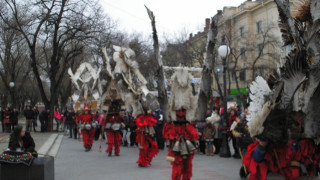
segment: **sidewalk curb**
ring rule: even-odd
[[[58,136],[58,134],[52,134],[48,139],[41,147],[38,152],[39,155],[42,156],[46,156],[51,148],[55,142]]]
[[[59,135],[56,140],[52,147],[48,153],[49,157],[50,156],[56,157],[56,156],[58,152],[63,139],[64,135]]]

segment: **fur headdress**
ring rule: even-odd
[[[176,70],[176,71],[171,78],[172,82],[171,92],[170,107],[170,112],[172,120],[175,121],[176,119],[176,111],[181,109],[182,108],[186,110],[186,119],[189,121],[194,121],[195,116],[196,106],[195,102],[197,102],[196,97],[197,99],[197,97],[193,95],[192,90],[191,82],[192,76],[188,71],[186,68],[181,67]]]
[[[284,44],[292,46],[293,50],[285,57],[285,64],[280,69],[280,74],[273,76],[272,80],[269,84],[259,76],[250,87],[251,94],[250,95],[251,102],[249,108],[248,125],[251,136],[270,141],[276,143],[280,143],[288,137],[288,130],[296,127],[302,127],[299,131],[303,137],[312,138],[320,140],[320,113],[319,109],[320,103],[320,43],[320,15],[319,17],[320,7],[317,3],[317,0],[301,0],[299,6],[292,17],[290,11],[290,7],[287,1],[275,0],[278,8],[280,20],[279,26],[281,30]],[[300,113],[305,115],[303,121],[298,123],[291,115]],[[297,123],[292,125],[289,123]],[[294,131],[297,129],[292,129]]]

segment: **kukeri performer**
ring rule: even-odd
[[[83,138],[83,142],[86,153],[87,152],[91,150],[93,144],[93,140],[95,131],[95,127],[96,125],[93,120],[94,115],[91,114],[90,111],[89,105],[86,103],[84,106],[83,111],[83,115],[82,113],[79,117],[79,119],[81,123],[81,133]]]
[[[196,131],[195,127],[190,124],[189,121],[193,120],[195,107],[194,102],[196,102],[193,98],[191,85],[190,81],[192,77],[186,69],[182,68],[176,71],[172,77],[173,82],[172,86],[171,107],[171,115],[172,121],[165,124],[163,130],[163,137],[167,140],[169,148],[168,149],[168,155],[167,160],[171,161],[172,167],[172,180],[189,180],[192,176],[192,160],[194,155],[194,151],[199,138],[198,132]]]
[[[119,113],[120,109],[120,105],[116,101],[112,101],[111,105],[110,105],[108,114],[105,117],[103,124],[107,133],[108,146],[106,150],[106,153],[110,156],[112,155],[113,147],[115,148],[115,155],[118,156],[120,155],[120,146],[122,141],[121,128],[124,128],[125,126],[124,122],[123,124],[123,119]]]
[[[137,127],[136,134],[137,132],[136,141],[139,146],[139,158],[137,162],[140,168],[141,167],[145,167],[149,166],[152,160],[159,152],[157,143],[155,141],[155,136],[154,138],[155,132],[154,127],[157,122],[157,121],[154,116],[150,112],[149,114],[147,108],[144,108],[144,114],[139,115],[135,120]]]

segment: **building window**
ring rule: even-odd
[[[262,33],[262,21],[258,21],[256,24],[257,32],[257,34]]]
[[[263,54],[263,50],[264,48],[263,44],[258,44],[258,49],[257,49],[259,54],[263,55],[261,54]]]
[[[245,81],[246,79],[246,70],[244,69],[242,70],[240,70],[239,75],[240,81]]]
[[[240,37],[243,38],[244,36],[244,27],[240,27],[239,29]]]
[[[240,50],[240,54],[242,59],[245,59],[246,57],[246,48],[242,47]]]

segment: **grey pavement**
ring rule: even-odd
[[[169,162],[165,160],[167,155],[167,150],[162,151],[153,159],[151,167],[141,168],[136,164],[139,152],[138,148],[121,147],[120,157],[113,156],[109,158],[105,152],[107,145],[103,143],[102,148],[102,152],[98,152],[99,142],[98,141],[94,142],[93,149],[89,152],[85,152],[82,143],[77,140],[71,139],[65,136],[55,160],[55,180],[86,180],[90,179],[99,180],[113,179],[120,180],[146,180],[150,179],[159,180],[166,180],[171,179],[171,166]],[[236,180],[240,179],[238,175],[242,160],[230,158],[221,158],[218,156],[210,156],[200,155],[196,154],[193,163],[193,180]]]

